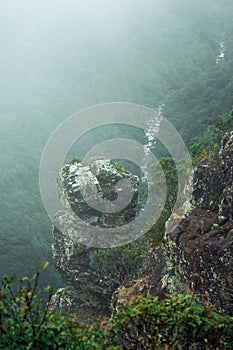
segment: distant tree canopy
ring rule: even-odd
[[[192,139],[189,146],[189,150],[194,164],[196,164],[202,159],[208,157],[212,157],[217,156],[219,151],[224,134],[228,131],[233,131],[233,110],[232,112],[222,115],[221,115],[212,119],[208,127],[203,131],[201,135],[196,137]]]

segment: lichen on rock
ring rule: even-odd
[[[126,170],[119,162],[102,159],[93,160],[88,163],[83,163],[76,160],[65,165],[61,170],[58,177],[59,195],[65,205],[71,208],[73,212],[77,214],[81,219],[87,223],[101,227],[113,227],[128,223],[136,216],[138,208],[138,192],[139,178]],[[126,196],[130,193],[130,199]]]
[[[92,262],[93,253],[109,250],[100,248],[105,246],[110,247],[132,240],[129,231],[125,226],[135,218],[139,209],[138,204],[138,192],[139,178],[126,170],[120,163],[101,159],[84,164],[76,159],[62,167],[58,177],[59,195],[67,209],[59,211],[55,214],[53,233],[53,245],[52,245],[54,264],[69,286],[61,293],[55,294],[52,300],[52,305],[58,308],[64,313],[72,311],[76,313],[78,319],[87,322],[103,315],[110,315],[110,302],[112,293],[124,280],[124,272],[117,276],[116,266],[120,264],[121,256],[117,254],[108,256],[109,262],[113,269],[102,269]],[[119,192],[127,190],[123,185],[130,186],[128,189],[131,194],[130,203],[120,211],[115,207]],[[106,201],[111,207],[108,212],[93,208],[96,199]],[[124,184],[118,183],[124,179]]]
[[[169,292],[180,291],[193,294],[197,293],[202,295],[206,298],[210,305],[215,307],[220,312],[233,314],[233,203],[233,169],[232,165],[233,161],[233,132],[229,132],[224,137],[219,155],[217,158],[202,160],[195,169],[193,180],[193,189],[191,203],[193,208],[186,218],[184,218],[174,229],[172,223],[172,216],[168,223],[162,246],[168,269],[166,276],[163,276],[163,285]]]
[[[191,202],[185,204],[184,208],[172,214],[166,225],[166,231],[161,246],[150,251],[144,261],[140,276],[143,282],[143,277],[150,276],[150,284],[147,279],[145,285],[141,287],[144,292],[163,297],[164,293],[178,293],[197,294],[201,295],[207,303],[221,313],[233,314],[233,195],[233,132],[228,132],[222,142],[222,146],[218,157],[211,159],[205,159],[200,162],[192,175],[193,179]],[[126,290],[119,287],[113,298],[113,307],[115,308],[120,305],[126,294]],[[135,289],[134,293],[141,293]]]

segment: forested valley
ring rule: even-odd
[[[1,74],[0,97],[0,143],[1,147],[0,170],[0,275],[16,273],[19,278],[33,273],[32,269],[45,260],[50,262],[48,271],[41,276],[42,285],[51,284],[55,289],[65,284],[53,266],[51,249],[52,239],[52,225],[43,207],[39,189],[39,173],[40,159],[46,142],[56,127],[73,113],[97,104],[112,102],[129,102],[156,109],[163,104],[163,115],[171,121],[183,138],[188,148],[193,150],[196,143],[203,149],[217,141],[207,128],[219,117],[224,122],[231,114],[233,107],[233,4],[231,0],[199,0],[129,1],[90,1],[80,2],[59,0],[53,1],[4,1],[0,2],[0,37],[1,41],[0,70]],[[82,142],[71,150],[67,158],[77,157],[82,158],[88,147],[96,142],[97,135],[84,137]],[[102,138],[107,138],[103,131]]]

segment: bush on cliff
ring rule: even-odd
[[[77,322],[74,316],[64,317],[58,312],[50,309],[49,303],[52,292],[50,287],[45,288],[48,295],[47,304],[40,298],[40,293],[37,288],[40,270],[46,268],[46,263],[43,263],[32,279],[24,278],[16,288],[16,277],[9,278],[5,275],[2,279],[0,294],[0,349],[34,349],[49,349],[78,349],[97,350],[106,349],[110,350],[131,349],[215,349],[224,350],[233,348],[233,317],[219,315],[211,310],[201,300],[190,296],[168,296],[160,302],[157,297],[148,296],[144,298],[135,296],[127,305],[122,306],[110,320],[105,320],[90,326],[86,326]]]

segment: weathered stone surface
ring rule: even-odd
[[[137,199],[139,179],[128,172],[119,164],[104,160],[96,160],[86,166],[76,160],[65,165],[60,174],[58,179],[60,196],[66,204],[67,208],[56,213],[53,231],[53,245],[52,245],[54,264],[70,287],[64,289],[62,294],[56,293],[52,300],[52,305],[59,308],[64,313],[75,312],[80,321],[90,322],[99,317],[110,315],[110,305],[111,295],[123,280],[119,281],[114,270],[109,269],[105,272],[92,264],[91,259],[93,253],[98,252],[104,246],[110,247],[130,239],[128,229],[121,225],[135,218],[138,203]],[[107,213],[96,210],[86,204],[86,200],[95,198],[97,190],[101,198],[114,201],[116,194],[116,185],[119,180],[129,180],[133,185],[130,189],[132,193],[132,199],[126,210],[114,213]],[[118,185],[117,191],[121,190]],[[103,228],[103,232],[98,229]],[[86,196],[84,201],[83,194]]]
[[[162,279],[162,285],[169,292],[194,293],[201,294],[206,297],[210,305],[214,306],[221,312],[232,313],[233,302],[232,298],[233,264],[232,254],[233,252],[233,223],[229,221],[224,224],[220,225],[216,215],[209,211],[196,208],[190,214],[174,231],[167,231],[163,243],[163,249],[166,259],[166,264],[167,270]]]
[[[86,164],[80,162],[75,160],[65,165],[59,174],[58,178],[59,194],[66,206],[71,208],[79,217],[87,223],[105,228],[114,227],[130,222],[136,215],[138,208],[138,189],[139,181],[138,177],[130,173],[118,162],[114,162],[109,160],[99,159]],[[129,193],[129,199],[127,195]]]
[[[165,294],[163,294],[167,292],[167,289],[162,287],[162,277],[166,270],[166,264],[165,257],[164,253],[162,249],[158,248],[150,251],[144,259],[143,265],[137,279],[130,281],[126,284],[117,288],[113,294],[111,303],[112,313],[114,313],[126,303],[130,301],[136,301],[138,296],[145,296],[149,294],[158,296],[161,299],[165,298]]]
[[[196,168],[193,177],[193,187],[191,205],[186,204],[183,208],[189,208],[188,213],[185,209],[173,214],[167,223],[166,232],[161,247],[149,253],[145,260],[141,275],[141,291],[134,289],[132,293],[139,294],[149,293],[163,297],[163,292],[201,294],[208,303],[222,313],[233,314],[233,222],[232,218],[233,210],[233,131],[224,137],[219,157],[214,159],[204,159]],[[119,307],[124,299],[124,295],[128,295],[126,290],[119,287],[113,298],[113,309]],[[146,282],[143,286],[143,277],[147,277]],[[133,290],[129,287],[128,293]]]
[[[110,314],[109,307],[102,303],[99,298],[95,298],[92,294],[88,294],[88,292],[81,289],[77,289],[71,286],[70,287],[58,289],[56,293],[52,296],[51,303],[52,307],[58,309],[63,315],[67,315],[74,314],[79,322],[83,322],[87,324],[91,324],[98,319],[108,317]]]
[[[62,232],[55,226],[53,232],[54,242],[52,246],[54,262],[58,270],[66,281],[77,289],[81,288],[86,291],[102,297],[110,296],[116,286],[114,275],[110,274],[106,276],[101,275],[101,272],[94,266],[90,266],[90,258],[92,254],[101,249],[86,246],[82,244],[82,233],[88,235],[88,226],[83,226],[76,223],[76,216],[68,211],[57,212],[56,221],[60,221],[59,226],[64,225]],[[81,244],[79,239],[81,236]]]
[[[119,311],[118,310],[118,309],[130,301],[135,301],[137,300],[137,296],[146,296],[148,293],[150,289],[151,285],[151,279],[149,275],[148,275],[141,278],[139,278],[133,281],[131,281],[129,286],[121,286],[113,293],[112,298],[112,308],[113,312]]]
[[[211,211],[218,214],[218,219],[222,222],[233,219],[233,143],[233,131],[224,137],[219,157],[214,159],[206,159],[199,163],[194,175],[193,196],[191,203],[196,207]]]

